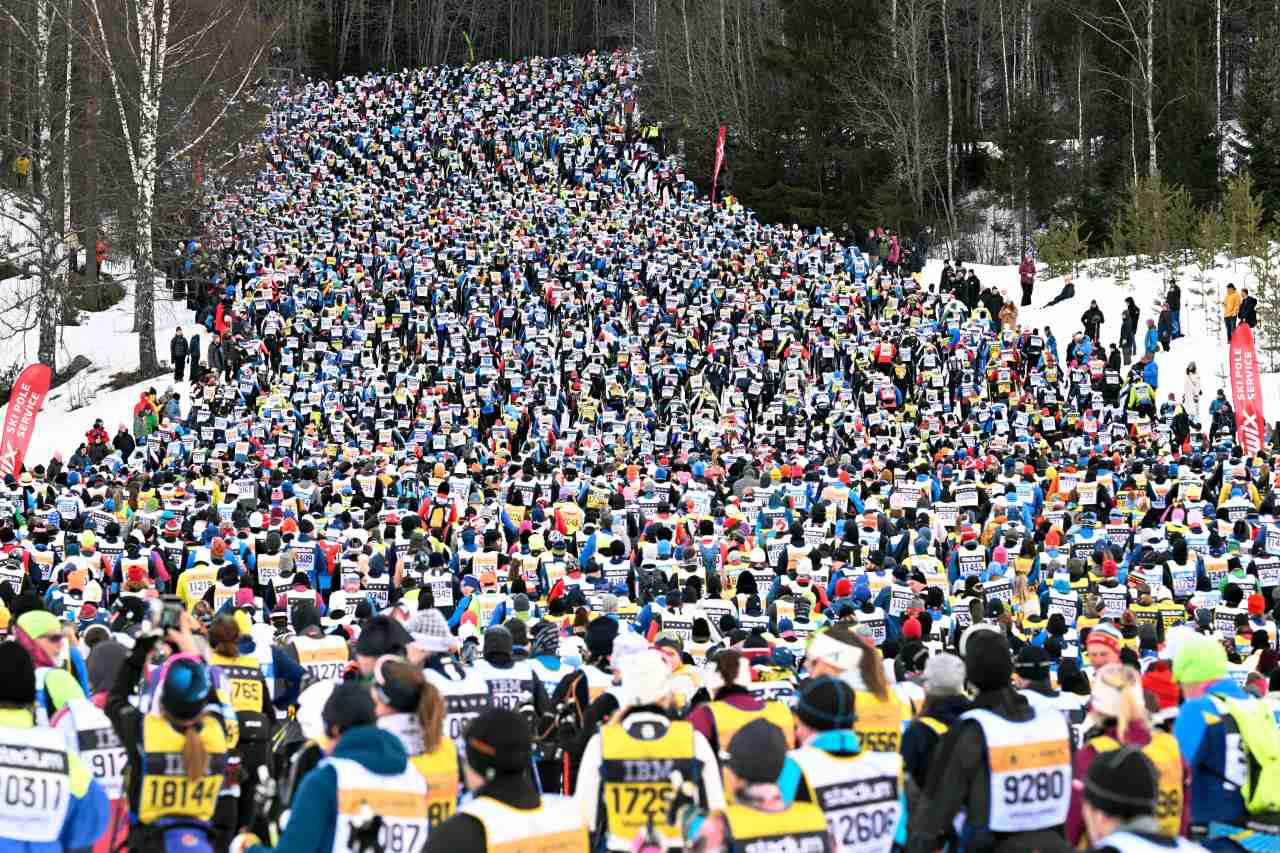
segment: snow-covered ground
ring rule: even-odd
[[[162,392],[173,384],[169,375],[114,391],[104,390],[115,373],[136,371],[138,366],[138,334],[132,331],[134,307],[132,284],[127,284],[127,296],[107,311],[82,314],[82,325],[59,328],[58,367],[63,368],[78,354],[92,360],[92,367],[79,373],[68,382],[52,390],[40,414],[26,457],[29,465],[48,462],[56,451],[66,458],[77,447],[96,418],[102,418],[112,436],[120,423],[131,426],[133,405],[149,386]],[[168,361],[169,342],[180,323],[189,335],[195,317],[181,301],[173,301],[164,285],[158,282],[156,305],[156,346],[161,362]],[[33,363],[37,354],[38,330],[33,330],[0,340],[0,366]],[[0,282],[0,294],[24,285],[17,279]]]
[[[1165,401],[1171,392],[1181,402],[1187,365],[1195,361],[1202,385],[1200,418],[1208,425],[1208,406],[1219,388],[1229,389],[1226,330],[1221,317],[1222,299],[1227,283],[1234,283],[1238,289],[1253,285],[1246,263],[1220,257],[1218,266],[1208,271],[1203,286],[1197,279],[1200,271],[1191,265],[1174,269],[1182,295],[1181,327],[1184,337],[1173,342],[1169,352],[1158,351],[1156,358],[1159,371],[1158,400]],[[1093,260],[1089,265],[1094,274],[1083,269],[1074,279],[1076,296],[1050,308],[1043,307],[1062,290],[1064,278],[1037,279],[1031,307],[1019,309],[1019,324],[1025,328],[1053,329],[1061,355],[1073,333],[1082,329],[1080,318],[1094,299],[1106,318],[1102,330],[1103,342],[1108,345],[1119,340],[1120,320],[1126,297],[1132,296],[1141,313],[1136,347],[1141,355],[1147,318],[1158,319],[1159,307],[1168,288],[1169,270],[1132,270],[1127,282],[1117,282],[1113,276],[1096,272],[1104,264]],[[1015,266],[966,265],[974,268],[983,284],[995,286],[1017,306],[1022,294]],[[1262,373],[1264,413],[1271,423],[1280,417],[1280,373]],[[924,272],[926,282],[937,283],[942,267],[941,261],[930,260]],[[1194,291],[1203,287],[1211,292],[1204,303]],[[1259,352],[1259,362],[1266,367],[1266,358]]]

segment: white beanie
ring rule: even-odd
[[[622,685],[629,699],[629,705],[634,706],[654,704],[666,698],[670,692],[670,672],[665,658],[661,653],[654,651],[646,651],[628,656],[621,664],[619,668],[622,679]]]

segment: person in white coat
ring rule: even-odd
[[[1197,420],[1201,417],[1200,404],[1200,399],[1202,391],[1201,380],[1194,362],[1190,362],[1186,369],[1182,405],[1192,419]]]

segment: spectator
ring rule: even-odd
[[[188,341],[183,335],[181,327],[178,327],[170,343],[170,353],[174,368],[174,382],[183,382],[185,364],[188,354]]]
[[[1035,264],[1030,255],[1025,255],[1019,267],[1019,274],[1022,293],[1020,305],[1023,307],[1031,306],[1032,302],[1031,297],[1034,283],[1036,268]]]
[[[1173,330],[1172,313],[1169,305],[1166,303],[1162,305],[1157,326],[1159,341],[1164,351],[1169,352],[1173,334]]]
[[[1246,287],[1241,290],[1241,298],[1238,316],[1239,322],[1250,326],[1251,329],[1257,329],[1257,300]]]
[[[1086,335],[1095,342],[1100,340],[1100,330],[1105,321],[1105,317],[1098,306],[1096,300],[1091,300],[1089,307],[1081,317],[1081,322],[1084,327]]]
[[[1147,318],[1147,329],[1144,338],[1144,355],[1153,355],[1159,347],[1159,333],[1157,329],[1156,322],[1153,318]]]
[[[200,327],[196,326],[194,329],[189,341],[189,360],[190,364],[189,375],[192,382],[194,383],[199,381],[201,377],[201,348]]]
[[[1172,317],[1173,339],[1177,339],[1182,337],[1180,311],[1181,313],[1181,292],[1180,288],[1175,281],[1171,283],[1166,295],[1166,301],[1169,306]]]
[[[1075,292],[1073,281],[1071,276],[1066,276],[1063,288],[1059,293],[1051,302],[1047,303],[1044,307],[1051,307],[1067,300],[1074,298]]]
[[[1120,338],[1120,344],[1125,365],[1130,364],[1136,353],[1136,337],[1140,316],[1140,312],[1132,297],[1126,297],[1126,306],[1122,314],[1122,320]]]
[[[1234,284],[1229,282],[1223,304],[1223,316],[1226,327],[1228,342],[1233,335],[1237,322],[1242,299]]]
[[[125,424],[121,423],[118,428],[118,431],[112,443],[115,450],[120,454],[121,458],[127,460],[137,446],[136,443]]]

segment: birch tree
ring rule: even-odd
[[[240,103],[259,73],[271,39],[260,37],[245,57],[232,50],[248,34],[261,35],[247,3],[229,3],[203,8],[182,3],[181,10],[187,14],[175,36],[174,0],[86,0],[92,24],[91,43],[97,54],[116,109],[132,191],[133,252],[135,263],[135,330],[139,335],[139,369],[144,376],[158,372],[155,336],[155,288],[157,273],[153,244],[156,227],[156,186],[160,172],[198,150]],[[174,85],[185,74],[184,86]],[[204,108],[211,102],[219,105],[210,110]]]
[[[28,93],[28,110],[35,120],[29,139],[33,163],[27,195],[9,199],[0,214],[9,232],[18,238],[12,250],[19,265],[35,274],[35,286],[19,286],[5,303],[11,309],[18,309],[19,320],[7,322],[9,335],[23,330],[28,323],[38,329],[37,360],[56,370],[57,341],[70,265],[69,181],[69,131],[66,123],[70,108],[70,47],[55,44],[55,34],[62,31],[69,40],[71,31],[57,24],[66,22],[65,9],[53,7],[54,0],[34,0],[29,4],[5,4],[3,15],[20,45],[20,51],[32,69],[34,89]],[[18,146],[19,139],[6,139],[5,143]],[[57,145],[63,149],[61,158],[57,157]]]

